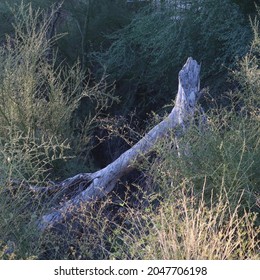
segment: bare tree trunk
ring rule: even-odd
[[[179,126],[185,129],[185,124],[192,118],[195,110],[195,106],[200,96],[200,80],[199,76],[200,70],[200,66],[196,61],[189,57],[179,74],[179,85],[175,105],[170,114],[161,122],[152,129],[137,143],[130,149],[125,152],[113,162],[104,168],[94,173],[83,173],[67,179],[58,185],[61,189],[82,184],[88,185],[88,187],[70,200],[64,203],[62,207],[46,215],[41,218],[38,225],[40,230],[44,230],[55,225],[57,223],[61,223],[72,216],[82,204],[102,198],[112,191],[115,186],[118,179],[133,169],[134,163],[138,161],[140,157],[150,152],[153,148],[157,140],[167,136],[170,131]]]

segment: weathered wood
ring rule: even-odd
[[[189,121],[193,116],[195,110],[195,106],[200,96],[200,80],[199,76],[200,72],[200,66],[196,61],[189,57],[179,74],[179,85],[175,105],[170,114],[161,122],[152,129],[137,143],[130,149],[125,152],[113,162],[104,168],[94,173],[85,173],[79,174],[62,182],[60,185],[61,188],[66,188],[72,184],[79,184],[83,182],[90,182],[89,186],[83,191],[68,201],[64,203],[62,207],[46,215],[41,218],[38,225],[40,230],[44,230],[71,217],[73,214],[82,204],[102,198],[112,191],[115,186],[118,179],[133,169],[134,163],[140,159],[144,155],[150,152],[153,148],[156,142],[163,137],[167,136],[168,133],[178,126],[185,128]]]

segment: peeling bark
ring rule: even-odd
[[[43,216],[39,221],[38,226],[41,231],[63,222],[71,217],[79,209],[82,204],[102,198],[112,191],[116,184],[117,180],[132,170],[135,162],[137,162],[144,155],[151,152],[156,142],[160,139],[167,136],[168,133],[179,126],[185,129],[194,114],[196,104],[200,96],[200,80],[199,76],[200,72],[200,66],[196,61],[189,57],[179,74],[179,79],[178,92],[176,98],[175,105],[170,114],[161,122],[152,129],[138,142],[130,149],[125,152],[113,162],[104,168],[93,173],[82,173],[67,179],[57,186],[61,189],[68,188],[74,185],[83,184],[87,185],[87,188],[82,191],[71,199],[66,202],[58,209],[50,213]]]

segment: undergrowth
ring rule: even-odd
[[[160,140],[156,145],[152,154],[136,166],[145,175],[139,181],[131,182],[122,181],[120,187],[101,201],[84,205],[72,219],[54,229],[39,233],[36,225],[39,217],[52,209],[55,197],[37,194],[30,189],[30,184],[42,186],[51,183],[50,176],[57,176],[60,171],[64,177],[66,158],[73,156],[81,158],[84,149],[88,149],[93,127],[101,114],[115,99],[102,82],[93,86],[89,85],[78,64],[71,68],[50,62],[46,57],[46,51],[52,47],[53,39],[48,40],[45,35],[49,20],[39,11],[33,12],[30,6],[21,6],[18,15],[18,23],[14,37],[7,37],[6,44],[0,48],[0,214],[0,258],[7,259],[260,259],[259,229],[260,185],[259,169],[260,163],[259,81],[259,35],[257,22],[253,23],[254,38],[250,51],[240,63],[233,75],[239,85],[236,91],[227,93],[229,100],[229,107],[216,106],[202,118],[201,114],[197,114],[194,121],[178,140],[178,150],[174,133]],[[90,108],[80,128],[75,125],[76,111],[82,98],[89,98]],[[39,20],[46,19],[42,30],[38,24]]]

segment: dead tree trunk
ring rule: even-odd
[[[88,185],[87,188],[71,199],[63,204],[63,206],[49,214],[44,215],[40,220],[38,225],[39,229],[43,231],[47,228],[51,227],[58,223],[62,223],[66,219],[70,218],[82,204],[102,198],[112,191],[115,186],[118,179],[133,169],[133,163],[139,160],[144,155],[150,152],[153,148],[157,140],[167,136],[168,133],[173,129],[179,126],[185,129],[185,125],[193,116],[196,103],[200,96],[200,80],[199,76],[200,70],[200,66],[196,61],[189,57],[179,74],[179,85],[175,105],[170,114],[161,122],[152,129],[137,143],[130,149],[125,152],[117,159],[106,167],[94,173],[82,173],[66,180],[59,184],[59,188],[71,188],[71,186],[77,186],[80,184]]]

